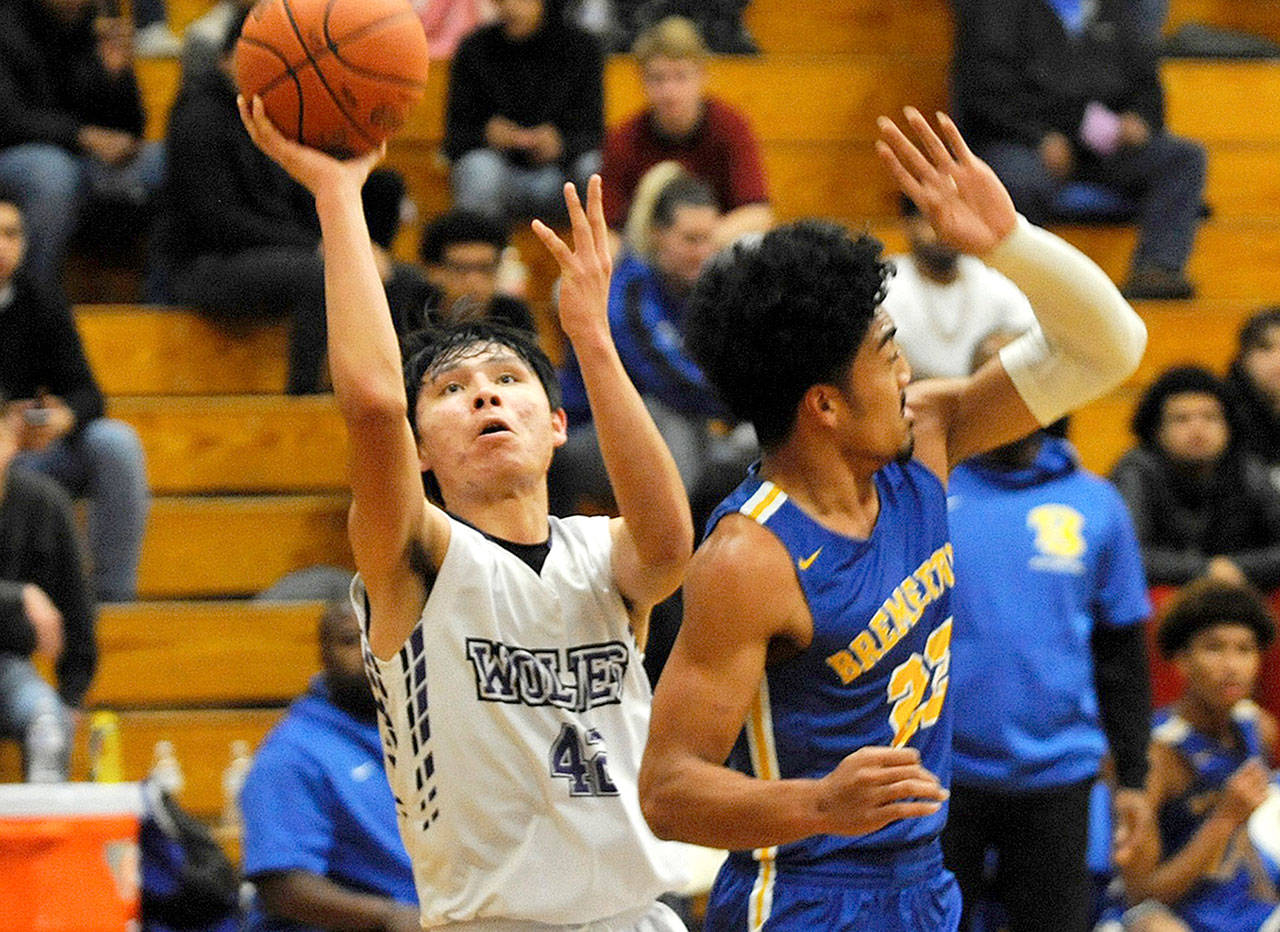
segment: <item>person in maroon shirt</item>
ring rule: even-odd
[[[603,157],[604,203],[607,221],[614,230],[624,224],[636,187],[647,170],[661,161],[675,160],[711,186],[724,212],[716,232],[716,245],[725,245],[744,233],[768,230],[774,220],[758,145],[745,117],[729,105],[705,93],[707,48],[691,20],[671,15],[639,35],[632,50],[640,66],[648,107],[607,133]]]

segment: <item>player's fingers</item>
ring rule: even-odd
[[[531,225],[533,231],[551,253],[562,269],[568,269],[572,262],[573,256],[571,251],[563,241],[553,230],[540,220],[535,219]]]
[[[901,191],[919,206],[925,207],[924,189],[916,179],[902,164],[893,150],[883,140],[879,140],[874,144],[877,154]]]
[[[936,786],[941,786],[936,776],[925,768],[916,764],[906,764],[886,767],[872,771],[868,776],[868,781],[874,785],[884,785],[893,784],[905,780],[918,780],[928,782]]]
[[[919,182],[926,183],[937,177],[937,171],[920,151],[916,144],[905,135],[895,122],[886,117],[882,116],[877,119],[877,125],[881,133],[881,141],[886,144],[897,158],[900,164]]]
[[[876,814],[882,825],[908,818],[917,818],[932,815],[938,812],[941,806],[940,802],[893,802],[877,808]]]
[[[968,163],[976,160],[955,123],[947,114],[938,110],[935,115],[938,123],[939,133],[954,156],[956,161],[962,164]]]
[[[945,801],[949,796],[949,792],[933,779],[912,778],[899,781],[882,788],[882,799],[886,801],[907,800],[913,799],[924,801]]]
[[[609,255],[607,225],[604,217],[602,187],[602,180],[600,174],[593,174],[588,183],[587,214],[593,237],[597,257],[603,266],[608,268],[611,260]]]
[[[918,764],[920,760],[920,754],[918,749],[913,747],[896,747],[869,745],[859,749],[848,756],[864,763],[882,766],[897,766]]]
[[[951,154],[925,118],[916,108],[908,106],[904,108],[904,114],[908,123],[915,134],[919,145],[933,165],[943,172],[947,171],[954,161]]]
[[[575,185],[571,182],[567,182],[565,186],[565,196],[573,238],[574,250],[589,250],[594,253],[594,247],[591,236],[590,225],[588,221]]]

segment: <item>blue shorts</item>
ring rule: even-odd
[[[774,932],[780,930],[874,932],[956,932],[961,916],[961,895],[954,876],[944,868],[940,848],[936,841],[905,851],[868,853],[866,863],[841,862],[818,870],[731,857],[720,870],[709,898],[704,927],[708,932]]]

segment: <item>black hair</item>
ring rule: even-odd
[[[1260,649],[1265,650],[1275,638],[1275,626],[1271,612],[1262,597],[1251,586],[1226,583],[1210,578],[1202,578],[1187,585],[1177,592],[1166,606],[1157,628],[1157,643],[1163,657],[1171,658],[1186,648],[1197,633],[1218,625],[1238,625],[1249,628],[1254,632]]]
[[[10,204],[16,207],[21,211],[23,202],[17,187],[0,180],[0,203]]]
[[[553,366],[533,334],[493,320],[484,318],[460,323],[429,326],[406,337],[404,373],[409,418],[416,440],[418,435],[415,412],[423,380],[429,374],[447,363],[465,356],[474,348],[497,344],[509,349],[533,371],[546,392],[551,409],[556,410],[562,406],[561,389]]]
[[[855,239],[839,226],[826,221],[804,220],[774,229],[762,237],[744,238],[709,261],[692,292],[686,318],[686,345],[735,417],[753,423],[762,448],[775,447],[787,438],[794,426],[799,402],[814,384],[839,382],[848,369],[885,294],[889,268],[881,261],[881,242],[865,234]]]
[[[220,49],[221,55],[224,57],[232,53],[240,37],[245,22],[250,12],[250,8],[237,7],[234,11],[231,19],[228,23],[227,30],[223,37]]]
[[[399,172],[386,168],[377,168],[370,173],[361,190],[362,206],[371,239],[383,249],[390,249],[401,222],[401,208],[406,188],[405,183]]]
[[[428,264],[439,264],[443,262],[447,247],[459,243],[480,242],[490,244],[500,253],[508,244],[508,232],[502,224],[481,214],[464,210],[453,210],[441,215],[427,225],[422,234],[419,252],[421,260]]]
[[[664,186],[654,202],[651,217],[652,228],[667,229],[673,224],[677,209],[682,206],[707,206],[719,209],[719,205],[710,186],[701,179],[682,172]]]
[[[1174,395],[1192,393],[1209,395],[1217,399],[1221,405],[1224,418],[1229,416],[1231,407],[1225,386],[1219,378],[1203,367],[1192,365],[1183,365],[1170,368],[1160,375],[1144,392],[1132,417],[1131,430],[1145,446],[1154,447],[1158,445],[1157,440],[1167,400]]]
[[[1280,326],[1280,305],[1274,305],[1259,310],[1248,319],[1241,328],[1238,339],[1239,355],[1243,355],[1248,352],[1262,346],[1267,331],[1274,327]]]

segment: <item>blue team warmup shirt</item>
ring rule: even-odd
[[[394,800],[383,769],[382,748],[376,721],[360,721],[330,702],[324,676],[317,676],[257,751],[240,796],[244,826],[242,846],[244,875],[250,879],[266,872],[300,870],[322,875],[342,886],[416,905],[417,901],[410,862],[398,832]],[[246,928],[258,930],[293,929],[297,926],[273,922],[256,912]]]
[[[1032,467],[1002,472],[975,460],[964,463],[952,472],[948,500],[955,566],[952,702],[954,706],[954,782],[1011,793],[1068,785],[1096,775],[1107,744],[1100,723],[1090,642],[1095,625],[1124,626],[1143,622],[1150,612],[1141,557],[1129,515],[1119,494],[1110,483],[1079,468],[1072,448],[1064,441],[1046,436]]]

